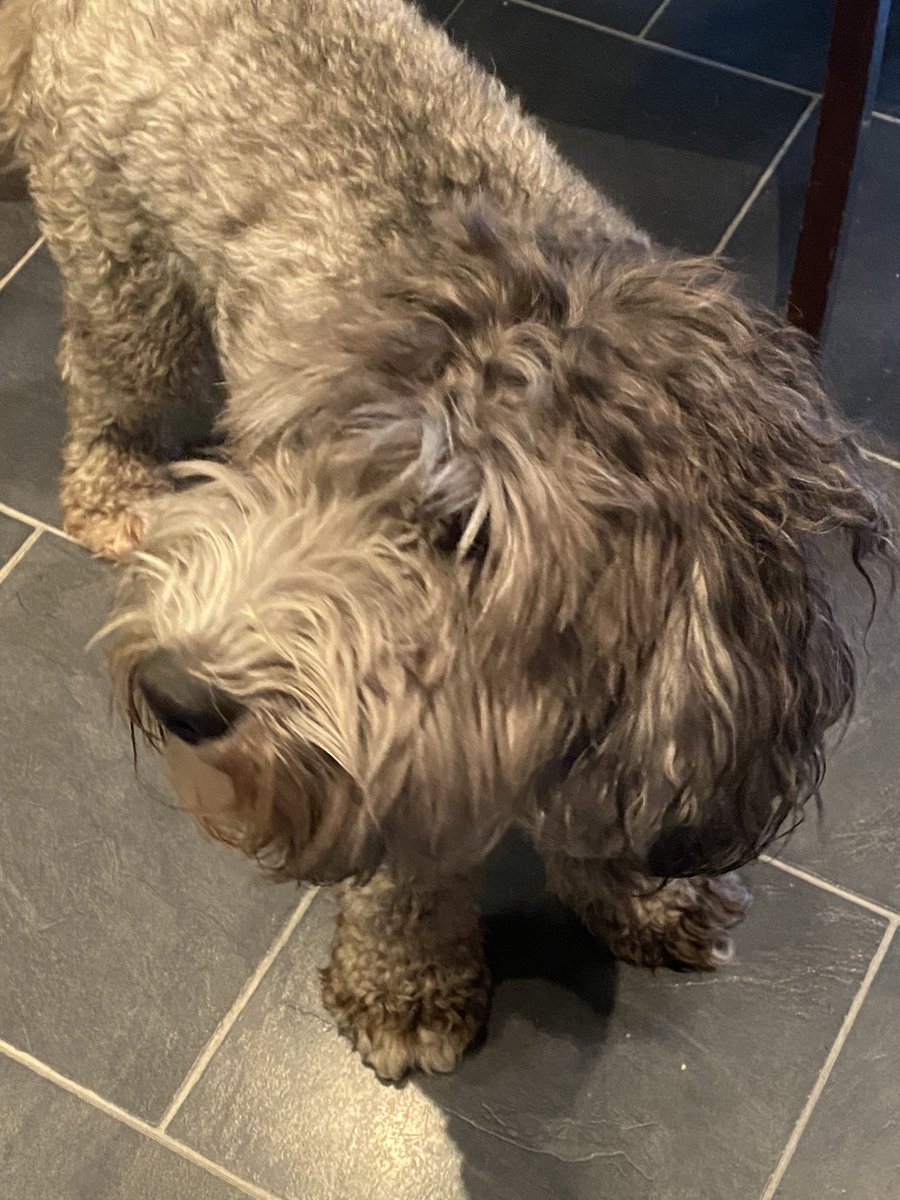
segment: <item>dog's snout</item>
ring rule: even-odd
[[[191,674],[168,649],[159,649],[150,654],[140,665],[136,674],[136,682],[152,714],[169,733],[192,745],[222,737],[234,724],[243,710],[242,706],[234,697]]]

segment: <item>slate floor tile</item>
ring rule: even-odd
[[[24,179],[21,173],[4,173],[0,168],[0,280],[15,265],[39,236],[39,232],[35,215],[29,200]]]
[[[458,0],[417,0],[418,6],[430,19],[436,23],[442,23],[450,14],[458,4]]]
[[[0,1058],[0,1194],[8,1200],[240,1200],[244,1193],[110,1117],[9,1059]]]
[[[492,956],[499,980],[487,1043],[451,1077],[416,1078],[400,1088],[381,1085],[337,1035],[320,1006],[314,967],[326,962],[333,911],[328,899],[318,899],[171,1127],[179,1138],[289,1200],[394,1200],[426,1196],[433,1200],[582,1200],[608,1195],[620,1200],[755,1200],[775,1163],[883,932],[880,920],[768,867],[751,871],[757,903],[739,937],[737,961],[716,977],[620,968],[560,909],[492,914]]]
[[[719,62],[811,90],[822,88],[831,31],[833,0],[741,0],[740,4],[725,0],[672,0],[652,27],[652,40]]]
[[[295,889],[263,884],[251,863],[201,837],[191,820],[174,809],[153,761],[142,755],[138,779],[132,767],[128,733],[108,712],[109,690],[99,651],[84,652],[106,613],[111,573],[74,546],[46,533],[0,585],[0,743],[3,759],[0,800],[0,1037],[144,1118],[158,1117],[298,899]]]
[[[563,153],[662,242],[692,251],[711,251],[804,110],[805,98],[519,6],[494,2],[466,5],[449,21],[449,31],[522,97],[526,108],[540,119]]]
[[[16,520],[12,519],[0,513],[0,571],[10,557],[21,545],[31,533],[31,528]]]
[[[900,8],[896,3],[892,5],[888,26],[876,104],[877,109],[900,117]]]
[[[548,0],[540,6],[590,21],[598,25],[632,34],[639,34],[660,6],[660,0]],[[477,4],[478,0],[465,0],[469,4]]]
[[[895,941],[880,970],[779,1189],[776,1200],[891,1200],[897,1193],[900,1176],[900,1118],[897,1089],[896,1041],[900,1020],[900,945]]]
[[[783,312],[787,302],[803,215],[806,193],[812,165],[818,122],[818,111],[814,111],[807,120],[762,191],[744,217],[729,241],[724,254],[746,279],[748,294],[769,307]]]
[[[671,0],[657,16],[647,34],[648,40],[788,84],[817,91],[823,87],[831,30],[833,0],[796,0],[792,3],[770,0]],[[659,6],[643,0],[544,0],[542,6],[630,33],[638,33]],[[894,4],[890,16],[876,102],[877,109],[900,117],[900,9]],[[464,0],[468,5],[477,5],[481,0]]]
[[[0,501],[51,524],[58,524],[57,484],[60,447],[65,427],[64,404],[55,360],[58,344],[60,295],[57,271],[44,246],[0,293]]]
[[[862,152],[860,182],[851,213],[851,223],[837,281],[834,310],[824,351],[824,367],[847,414],[870,429],[896,457],[900,451],[900,239],[897,234],[897,215],[900,211],[900,124],[874,119],[867,133]]]

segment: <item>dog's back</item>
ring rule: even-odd
[[[26,95],[28,67],[32,46],[32,12],[35,0],[0,0],[0,168],[17,158],[19,135],[23,120]]]
[[[60,0],[44,0],[34,48],[32,100],[24,142],[35,190],[56,193],[67,174],[83,190],[90,209],[128,208],[129,200],[175,243],[173,248],[192,265],[199,285],[215,290],[225,277],[251,278],[253,262],[292,259],[292,310],[297,313],[296,281],[308,263],[313,296],[356,280],[363,265],[394,236],[416,235],[423,216],[453,192],[487,189],[499,206],[539,205],[542,219],[584,222],[590,212],[606,235],[634,236],[634,226],[561,160],[532,121],[523,116],[499,83],[474,65],[410,5],[394,0],[269,0],[263,5],[240,0],[86,0],[75,10]],[[5,20],[23,28],[12,40],[24,43],[29,0],[13,0]],[[265,290],[275,297],[281,284],[270,277]],[[20,80],[22,67],[9,66],[5,77]],[[8,109],[21,118],[20,103]]]

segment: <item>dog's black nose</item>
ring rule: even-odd
[[[243,710],[242,705],[233,697],[189,673],[167,649],[159,649],[150,654],[138,667],[136,681],[153,715],[165,729],[185,742],[194,744],[222,737],[233,725]]]

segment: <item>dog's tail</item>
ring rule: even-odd
[[[0,0],[0,170],[20,161],[20,141],[27,99],[29,67],[33,38],[33,14],[36,0]]]

